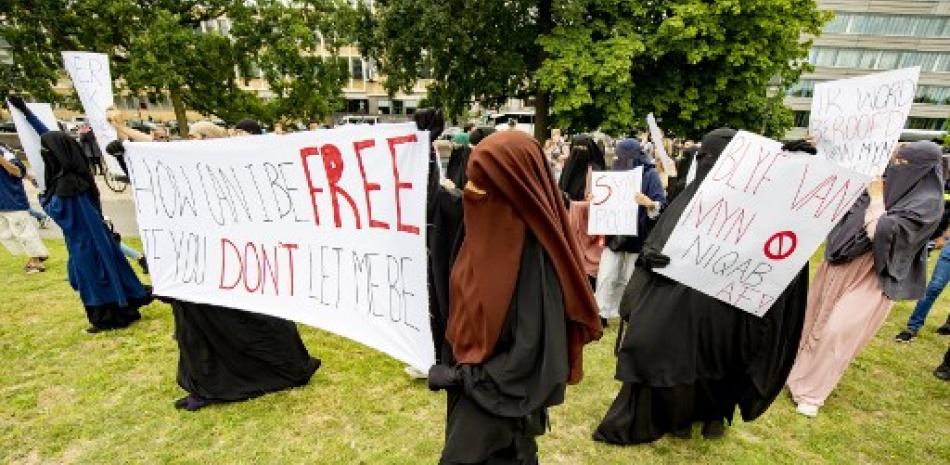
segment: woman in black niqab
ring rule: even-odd
[[[69,255],[67,266],[69,282],[78,293],[84,305],[90,325],[86,332],[92,333],[126,327],[141,318],[138,308],[152,302],[151,290],[142,284],[123,255],[115,237],[105,224],[102,216],[99,192],[79,144],[64,132],[50,130],[41,136],[41,155],[45,164],[44,173],[47,190],[42,197],[44,209],[62,230]]]
[[[598,144],[588,135],[580,135],[575,137],[572,143],[569,157],[564,166],[558,184],[559,189],[566,194],[570,201],[583,201],[586,193],[587,174],[591,170],[599,171],[606,169],[606,162],[603,152]]]
[[[762,318],[757,317],[652,271],[667,265],[670,260],[662,251],[686,207],[726,146],[736,133],[730,129],[718,129],[704,136],[697,160],[697,176],[671,204],[657,222],[643,247],[635,272],[625,291],[620,307],[621,317],[629,322],[629,329],[622,337],[618,354],[616,378],[623,383],[620,391],[594,434],[597,441],[626,445],[651,442],[669,433],[689,438],[693,423],[702,422],[704,437],[715,438],[724,434],[724,422],[731,422],[738,406],[745,421],[752,421],[764,412],[781,390],[796,355],[806,303],[808,274],[806,265]]]

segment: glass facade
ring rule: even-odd
[[[929,85],[918,85],[914,101],[916,103],[920,103],[942,105],[946,105],[950,104],[950,87]],[[813,96],[814,86],[821,81],[807,79],[803,79],[788,89],[786,93],[787,96],[808,98]]]
[[[862,35],[929,38],[945,38],[950,37],[950,20],[946,17],[921,16],[917,15],[895,15],[839,12],[825,27],[824,32],[831,34]]]
[[[815,66],[837,68],[844,68],[874,70],[886,70],[916,66],[920,66],[923,73],[941,73],[950,72],[950,53],[940,52],[923,52],[904,50],[883,50],[852,48],[844,48],[821,46],[814,46],[809,53],[809,62]]]

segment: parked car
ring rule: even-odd
[[[350,115],[349,115],[343,117],[338,121],[338,125],[357,124],[364,124],[375,125],[380,121],[378,116]]]
[[[12,133],[16,132],[15,124],[11,121],[3,121],[1,122],[0,123],[0,132]]]

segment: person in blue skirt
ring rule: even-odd
[[[141,318],[138,308],[152,302],[151,289],[143,285],[121,252],[118,242],[103,220],[99,192],[82,150],[78,143],[67,134],[60,131],[50,131],[32,114],[19,97],[10,97],[9,102],[24,113],[31,125],[41,136],[41,154],[45,167],[44,173],[46,190],[41,197],[43,208],[62,230],[69,254],[68,275],[71,286],[78,292],[86,311],[90,326],[86,331],[92,333],[126,327]]]

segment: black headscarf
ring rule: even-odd
[[[466,145],[458,145],[453,148],[451,153],[446,171],[446,177],[450,180],[459,188],[463,188],[467,181],[466,169],[471,152],[471,148]]]
[[[417,110],[414,114],[413,118],[419,130],[429,131],[430,135],[430,143],[438,139],[444,129],[444,117],[441,110],[433,108],[425,108]]]
[[[712,169],[722,152],[738,131],[728,128],[720,128],[709,133],[703,137],[700,149],[696,156],[697,169],[695,180],[686,187],[668,206],[654,225],[649,236],[643,244],[638,261],[643,261],[651,256],[660,254],[686,208],[689,204],[704,179]],[[638,267],[626,288],[621,304],[621,315],[641,294],[651,272],[648,268]]]
[[[570,154],[561,173],[558,185],[561,191],[566,193],[569,199],[573,201],[583,201],[586,195],[587,174],[589,169],[598,170],[606,170],[606,164],[603,152],[591,137],[587,135],[578,135],[572,141]]]
[[[239,129],[253,135],[259,135],[263,134],[263,129],[257,121],[250,119],[244,119],[235,124],[235,129]]]
[[[941,152],[939,146],[929,141],[922,141],[902,146],[897,155],[909,163],[903,164],[891,164],[884,172],[885,186],[884,199],[886,212],[878,220],[873,241],[869,238],[865,228],[865,216],[871,200],[867,193],[861,196],[848,213],[829,234],[824,258],[833,264],[847,262],[870,251],[874,253],[875,267],[879,275],[883,291],[892,300],[918,299],[923,296],[926,285],[926,243],[938,225],[943,213],[943,178],[941,170]]]
[[[101,210],[98,190],[80,145],[66,133],[59,131],[49,131],[41,136],[41,154],[45,167],[44,177],[47,190],[45,194],[47,198],[53,195],[60,197],[71,197],[89,193],[95,205]]]
[[[473,130],[470,136],[470,146],[473,147],[477,145],[482,140],[495,132],[495,128],[482,127],[478,127]]]

